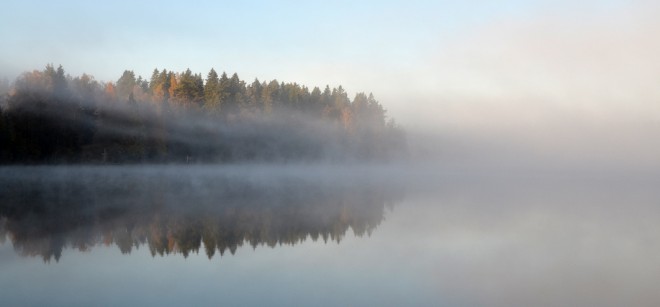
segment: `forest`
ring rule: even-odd
[[[148,80],[127,69],[116,82],[101,82],[86,74],[74,77],[66,74],[61,66],[46,65],[45,69],[23,73],[12,82],[3,81],[0,85],[0,164],[50,164],[185,163],[280,162],[347,161],[385,161],[404,156],[406,144],[404,131],[386,116],[386,111],[372,94],[358,93],[351,100],[342,86],[311,89],[304,85],[276,81],[262,82],[256,79],[250,83],[240,79],[236,73],[230,76],[211,69],[205,77],[188,69],[182,72],[155,69]]]

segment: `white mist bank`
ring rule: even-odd
[[[381,95],[391,99],[383,101],[408,132],[412,160],[439,162],[444,165],[476,165],[505,166],[532,165],[541,167],[643,169],[660,168],[660,142],[657,137],[660,132],[660,63],[656,55],[660,53],[660,24],[656,18],[660,5],[647,1],[631,1],[609,6],[579,5],[570,11],[560,10],[550,5],[543,10],[521,17],[486,22],[456,36],[438,41],[437,48],[427,51],[423,66],[412,68],[407,74],[421,77],[400,87],[384,88]]]
[[[519,126],[514,128],[497,127],[473,129],[466,128],[426,131],[411,131],[408,136],[412,161],[435,163],[442,165],[508,167],[532,166],[550,168],[641,169],[660,169],[660,143],[657,138],[660,128],[658,123],[650,121],[641,121],[615,124],[570,122],[559,124]]]

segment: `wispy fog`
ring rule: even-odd
[[[405,135],[372,94],[359,93],[351,100],[342,86],[311,89],[297,83],[281,83],[275,80],[261,82],[256,80],[248,84],[235,73],[230,78],[226,73],[218,74],[214,69],[210,69],[205,82],[200,73],[193,74],[190,69],[180,73],[155,69],[149,81],[127,69],[116,82],[100,83],[88,75],[73,77],[66,75],[62,66],[47,65],[45,69],[23,73],[0,97],[0,164],[97,163],[227,163],[248,161],[255,162],[362,161],[387,160],[405,153]]]

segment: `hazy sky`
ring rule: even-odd
[[[607,116],[631,109],[627,104],[632,100],[642,103],[660,97],[657,82],[660,78],[660,63],[656,58],[660,51],[657,5],[650,1],[342,1],[197,1],[193,3],[182,1],[3,1],[0,13],[0,72],[11,77],[25,70],[40,69],[47,63],[62,64],[68,73],[76,75],[86,72],[103,81],[116,80],[125,68],[148,78],[155,67],[181,71],[187,68],[205,75],[211,67],[231,73],[236,72],[244,79],[275,79],[305,84],[309,86],[343,85],[352,96],[357,91],[373,92],[396,119],[408,126],[446,124],[501,126],[504,122],[537,120],[549,113]],[[648,115],[648,109],[634,107],[628,116]]]

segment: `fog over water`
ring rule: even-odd
[[[654,288],[660,268],[658,189],[660,175],[650,171],[576,170],[479,168],[396,165],[288,165],[180,166],[146,166],[3,167],[0,173],[2,184],[1,226],[6,242],[0,246],[4,276],[0,280],[5,301],[35,304],[84,305],[103,301],[112,304],[162,304],[157,294],[167,287],[168,305],[193,301],[206,305],[221,300],[229,304],[299,304],[470,305],[653,305],[659,298]],[[21,296],[26,290],[50,295]],[[54,282],[66,275],[67,282]],[[117,283],[133,286],[109,287]]]

